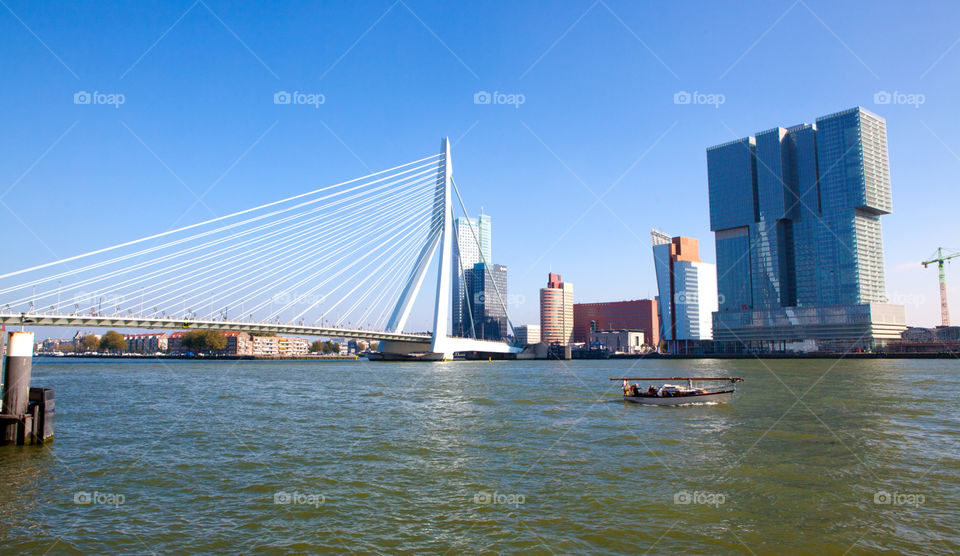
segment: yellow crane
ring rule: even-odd
[[[935,254],[928,260],[921,263],[925,269],[929,264],[937,263],[939,270],[939,277],[942,326],[946,327],[950,325],[947,297],[944,263],[949,260],[960,256],[960,252],[948,250],[945,256],[943,248],[938,248]]]

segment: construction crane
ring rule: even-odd
[[[960,256],[960,252],[954,251],[950,251],[944,256],[944,248],[938,248],[934,256],[930,259],[921,263],[925,269],[929,264],[937,263],[939,270],[939,277],[942,326],[946,327],[950,325],[947,297],[944,263],[949,260]]]

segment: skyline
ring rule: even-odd
[[[709,223],[704,148],[775,126],[812,123],[812,117],[861,105],[887,120],[894,210],[884,221],[883,240],[889,302],[905,305],[908,325],[932,326],[940,321],[936,271],[919,263],[960,231],[950,212],[951,175],[960,162],[960,133],[949,101],[960,61],[956,29],[960,15],[932,4],[901,15],[893,3],[872,6],[868,13],[811,1],[737,7],[702,6],[704,17],[688,21],[681,6],[637,7],[610,1],[551,7],[549,21],[530,26],[547,7],[511,6],[512,20],[483,7],[390,3],[338,8],[298,5],[286,10],[247,11],[211,2],[170,4],[147,19],[119,9],[10,3],[0,13],[0,27],[14,55],[1,70],[7,85],[0,95],[11,107],[0,152],[0,198],[9,223],[2,267],[13,270],[205,219],[374,171],[435,151],[436,137],[449,135],[454,143],[455,175],[473,217],[481,207],[498,222],[497,261],[511,268],[510,290],[526,302],[509,307],[513,323],[538,323],[536,295],[547,271],[558,272],[577,287],[577,303],[652,298],[657,290],[648,232],[651,227],[700,240],[703,261],[716,263]],[[123,95],[122,105],[73,104],[80,91]],[[323,104],[274,104],[274,95],[283,91],[322,96]],[[420,303],[409,329],[427,329],[428,313]],[[949,299],[960,300],[960,289],[948,266]],[[504,95],[487,104],[473,103],[482,91]],[[317,57],[284,55],[315,46]],[[89,223],[109,217],[110,230]],[[915,57],[889,56],[908,47]],[[807,48],[794,52],[799,35]],[[434,284],[426,284],[422,293],[428,299]],[[776,41],[788,31],[792,41]]]

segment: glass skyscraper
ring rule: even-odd
[[[861,108],[855,108],[818,118],[815,124],[803,124],[788,128],[779,127],[707,149],[711,230],[715,232],[719,308],[713,319],[713,337],[721,349],[787,349],[804,346],[808,349],[870,349],[896,338],[905,327],[904,307],[886,304],[880,218],[892,211],[885,119]]]
[[[468,285],[465,279],[465,273],[471,272],[475,264],[483,262],[492,263],[491,248],[491,220],[489,215],[484,215],[482,211],[478,218],[457,217],[454,222],[454,228],[456,240],[452,254],[452,267],[456,272],[451,284],[452,303],[451,307],[453,336],[471,337],[470,317],[466,300]]]
[[[469,308],[472,313],[472,324],[477,338],[497,341],[506,340],[509,334],[509,326],[506,307],[508,301],[507,278],[507,267],[497,264],[476,263],[473,268],[466,271],[464,275],[470,302]],[[463,325],[469,333],[471,324],[469,321]],[[469,313],[466,318],[471,319]]]

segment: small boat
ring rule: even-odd
[[[735,391],[735,383],[744,381],[739,377],[712,377],[706,378],[684,377],[670,377],[666,378],[613,378],[609,380],[622,380],[624,385],[624,401],[646,405],[673,406],[693,404],[720,403],[726,403],[730,401]],[[730,386],[707,388],[694,387],[693,382],[709,382],[730,382]],[[662,386],[658,388],[651,385],[644,390],[639,383],[631,385],[629,381],[661,382]],[[668,383],[664,381],[686,381],[686,386]]]

